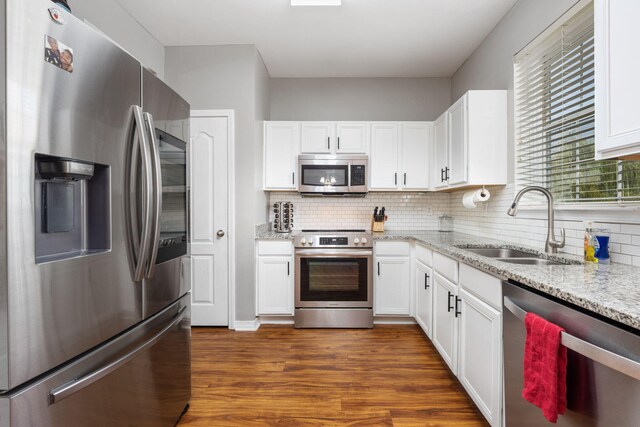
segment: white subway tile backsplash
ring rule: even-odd
[[[270,196],[270,202],[287,201],[294,203],[294,230],[317,228],[341,229],[353,228],[371,230],[371,218],[375,207],[385,207],[389,219],[385,224],[385,228],[393,230],[435,230],[438,226],[438,217],[449,211],[449,195],[438,193],[382,193],[372,192],[363,198],[302,198],[298,192],[272,192]],[[269,220],[273,221],[273,212]]]
[[[536,219],[506,216],[506,211],[511,204],[515,195],[514,185],[509,185],[505,187],[490,187],[492,197],[487,203],[487,210],[492,213],[486,220],[479,221],[477,212],[480,208],[473,210],[465,209],[462,205],[462,196],[464,192],[451,193],[449,214],[454,218],[455,230],[464,233],[498,239],[543,249],[547,233],[547,219]],[[640,224],[625,224],[609,222],[597,222],[594,227],[607,229],[612,233],[610,248],[612,260],[620,263],[629,264],[640,261]],[[584,250],[584,226],[582,220],[578,221],[556,220],[555,228],[558,239],[561,227],[566,229],[566,246],[559,251],[580,256]]]
[[[434,230],[438,228],[438,217],[444,214],[454,217],[454,231],[530,246],[543,250],[547,232],[547,219],[526,218],[524,212],[514,218],[505,214],[515,195],[514,185],[503,187],[490,187],[492,198],[486,204],[475,209],[465,209],[462,205],[463,191],[451,193],[419,193],[371,192],[364,198],[353,199],[331,198],[302,198],[298,192],[271,192],[270,197],[271,204],[278,201],[289,201],[294,203],[294,230],[313,228],[360,228],[369,230],[374,207],[385,207],[390,220],[384,226],[390,230]],[[612,260],[619,263],[640,265],[640,218],[636,224],[605,222],[595,224],[599,228],[606,228],[612,233],[610,248]],[[584,250],[584,226],[582,220],[556,220],[556,238],[559,238],[560,229],[566,228],[566,245],[560,252],[581,256]],[[273,212],[269,219],[273,220]]]
[[[628,234],[636,235],[640,235],[640,225],[622,224],[620,226],[621,233]]]

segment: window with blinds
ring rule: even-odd
[[[594,160],[594,70],[593,3],[590,3],[555,30],[540,36],[515,57],[515,102],[517,181],[520,188],[530,185],[538,185],[549,189],[560,203],[618,203],[640,201],[640,162],[611,160],[599,161]]]

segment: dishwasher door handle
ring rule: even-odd
[[[614,370],[636,379],[640,381],[640,363],[583,340],[565,332],[561,332],[561,344],[579,354]],[[505,296],[503,299],[504,305],[509,311],[519,319],[524,322],[527,312],[516,304],[509,298]]]

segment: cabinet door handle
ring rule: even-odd
[[[425,289],[426,291],[429,287],[428,281],[429,277],[429,276],[426,272],[425,274]]]
[[[454,295],[449,290],[448,293],[448,305],[447,312],[449,312],[454,308],[452,304],[451,299]]]
[[[444,169],[441,169],[441,182],[444,182],[445,178],[444,180]]]
[[[445,181],[448,181],[450,177],[449,172],[450,170],[447,166],[445,169]]]
[[[337,148],[339,151],[340,147],[340,137],[337,137]]]
[[[397,185],[397,173],[394,173],[394,184]]]
[[[380,262],[377,263],[378,276],[380,276]]]
[[[287,265],[287,275],[290,276],[290,263],[288,260]]]
[[[330,137],[327,137],[327,147],[330,151]]]
[[[292,172],[292,184],[295,185],[295,172]]]
[[[407,183],[407,175],[408,174],[404,173],[404,183],[405,187]]]
[[[459,310],[459,304],[461,301],[461,299],[456,296],[455,301],[455,307],[454,316],[457,317],[461,315],[461,313]]]

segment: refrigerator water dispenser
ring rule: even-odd
[[[109,251],[111,242],[110,170],[108,166],[85,161],[37,154],[35,158],[35,175],[34,184],[36,233],[35,237],[36,263],[50,262]]]

